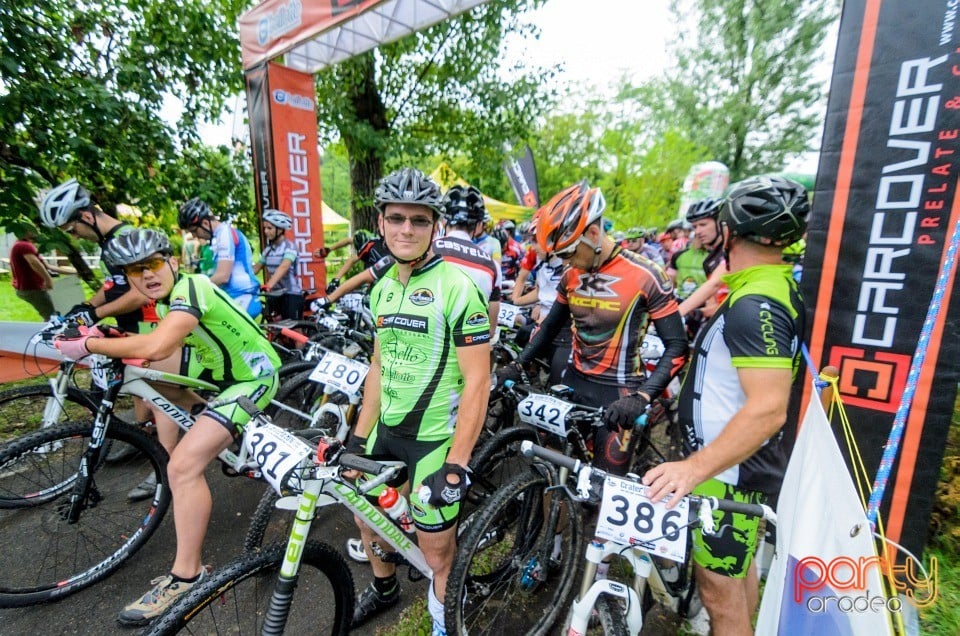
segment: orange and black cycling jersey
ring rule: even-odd
[[[557,322],[570,315],[573,325],[572,367],[582,375],[599,384],[637,389],[642,386],[654,395],[658,394],[683,365],[687,346],[671,284],[663,269],[647,259],[632,252],[615,248],[610,257],[594,273],[570,268],[565,271],[558,286],[557,300],[542,327],[543,335],[538,333],[521,355],[521,362],[534,358],[537,349]],[[641,344],[651,318],[657,325],[658,332],[665,344],[665,353],[650,378],[646,379],[640,356]]]

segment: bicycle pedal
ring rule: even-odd
[[[415,583],[420,581],[426,578],[421,572],[411,565],[407,569],[407,577],[409,581]]]

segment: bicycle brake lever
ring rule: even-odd
[[[704,497],[701,500],[698,510],[698,516],[702,532],[708,535],[712,535],[716,533],[716,529],[713,516],[713,511],[717,505],[715,497]]]

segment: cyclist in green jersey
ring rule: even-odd
[[[688,493],[759,503],[779,492],[786,460],[780,441],[799,360],[804,311],[791,266],[782,262],[782,248],[802,237],[810,207],[803,186],[779,177],[756,177],[731,185],[718,217],[729,274],[723,277],[730,293],[696,339],[691,364],[678,396],[680,425],[684,428],[688,456],[683,461],[663,463],[649,470],[642,478],[654,502],[669,496],[668,508],[676,505]],[[752,634],[751,618],[758,604],[757,572],[750,562],[756,548],[758,519],[718,512],[718,526],[731,525],[732,531],[709,536],[695,530],[694,543],[697,582],[715,634]]]
[[[490,329],[485,298],[470,278],[453,265],[431,251],[440,216],[442,196],[438,185],[418,170],[403,169],[383,179],[375,192],[379,229],[395,262],[372,288],[370,305],[377,328],[375,350],[364,388],[364,402],[349,449],[402,459],[407,466],[412,493],[410,504],[419,545],[434,575],[428,594],[428,608],[434,621],[433,634],[444,635],[443,602],[446,583],[455,549],[455,536],[459,505],[469,484],[466,468],[484,420],[489,386]],[[376,580],[359,595],[353,622],[354,628],[400,601],[394,564],[382,562],[370,545],[375,536],[366,525],[358,523]]]
[[[167,237],[159,231],[139,229],[115,238],[104,255],[115,267],[120,267],[136,289],[157,302],[161,319],[153,333],[106,339],[96,328],[77,338],[58,338],[57,347],[65,357],[76,360],[94,352],[115,358],[142,358],[155,361],[164,360],[184,342],[193,347],[198,361],[205,369],[201,377],[222,387],[218,401],[243,395],[263,408],[277,391],[279,358],[252,318],[204,275],[178,275],[179,266]],[[170,419],[157,417],[158,437],[170,455],[167,471],[174,504],[174,517],[177,541],[176,556],[170,573],[154,580],[152,589],[122,610],[117,621],[128,626],[146,625],[201,578],[206,571],[202,563],[202,547],[212,507],[211,493],[204,477],[205,466],[240,435],[249,417],[236,403],[202,411],[191,429],[178,441],[179,429]],[[204,403],[196,397],[180,396],[179,404],[187,409]]]

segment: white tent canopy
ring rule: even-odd
[[[284,65],[308,73],[313,73],[380,45],[391,42],[462,13],[480,4],[486,0],[356,0],[352,2],[325,0],[306,2],[302,0],[266,0],[241,16],[238,21],[244,69],[285,54]]]

